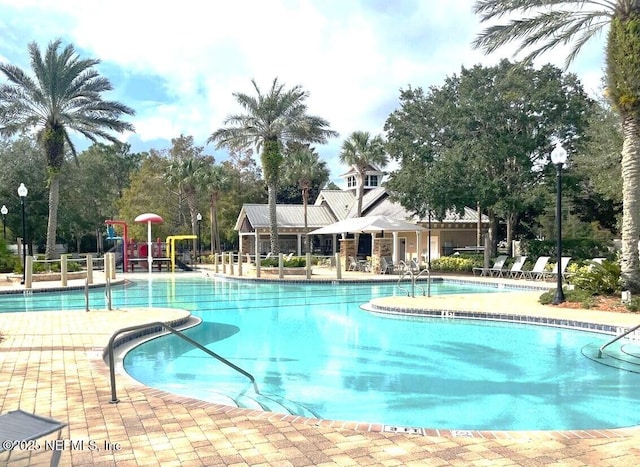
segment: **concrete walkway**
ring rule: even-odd
[[[0,414],[18,408],[67,422],[62,434],[64,449],[60,465],[176,466],[249,465],[303,466],[320,465],[461,465],[559,465],[636,466],[640,461],[640,433],[638,429],[579,432],[494,432],[472,437],[465,431],[428,431],[427,436],[379,431],[372,425],[311,419],[233,408],[176,396],[143,386],[125,375],[117,375],[119,404],[111,404],[108,366],[103,361],[103,350],[114,331],[126,326],[152,321],[175,322],[187,318],[187,310],[143,309],[77,312],[0,313]],[[521,293],[516,299],[493,294],[489,303],[475,305],[477,296],[471,301],[463,296],[426,299],[380,299],[382,304],[393,301],[400,306],[440,306],[446,309],[466,309],[471,306],[524,310],[528,313],[556,313],[556,309],[539,306],[536,301],[537,293]],[[44,443],[52,434],[26,450],[13,451],[10,465],[48,465],[52,446]],[[640,316],[572,310],[567,312],[597,320],[627,322],[630,316],[638,323]],[[6,463],[8,453],[1,453],[0,464]]]

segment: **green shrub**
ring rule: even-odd
[[[618,262],[605,260],[600,264],[592,262],[575,268],[569,276],[568,281],[578,289],[582,289],[594,295],[612,295],[619,294],[621,290],[620,282],[621,270],[620,266]]]
[[[283,267],[306,267],[306,257],[293,257],[289,260],[285,259],[283,261]],[[279,267],[279,259],[271,257],[261,260],[261,266],[266,267]]]
[[[588,309],[595,305],[594,295],[588,291],[579,289],[570,290],[564,289],[565,302],[576,302],[580,303],[581,307]],[[539,302],[544,305],[547,305],[552,303],[556,293],[555,289],[544,292],[539,298]]]
[[[628,311],[636,313],[636,312],[640,312],[640,297],[636,296],[632,296],[630,302],[626,304],[626,307]]]
[[[480,265],[477,260],[462,256],[445,256],[431,261],[431,271],[454,272],[470,272],[474,269],[472,268]]]

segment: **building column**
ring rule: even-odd
[[[392,234],[393,241],[392,246],[392,260],[394,265],[396,265],[399,263],[398,246],[398,232],[394,231]]]
[[[303,234],[299,233],[297,235],[297,256],[301,256],[302,254],[302,235]]]

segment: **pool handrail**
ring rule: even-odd
[[[602,358],[602,355],[605,348],[619,340],[630,334],[640,328],[640,324],[630,329],[629,329],[623,333],[617,336],[613,339],[604,344],[599,348],[598,353],[598,358]]]
[[[426,272],[427,278],[427,296],[430,297],[431,287],[431,281],[430,270],[426,268],[422,270],[417,274],[414,274],[413,270],[409,267],[408,267],[404,261],[400,261],[400,265],[402,266],[402,272],[398,280],[397,285],[398,289],[407,293],[407,296],[415,297],[415,292],[416,284],[422,291],[422,295],[425,296],[425,292],[423,287],[415,282]],[[401,283],[405,276],[410,276],[411,284],[411,292],[402,286]]]
[[[108,350],[111,390],[111,398],[110,403],[114,404],[119,402],[116,392],[115,367],[114,354],[114,342],[117,336],[123,333],[149,328],[158,327],[163,328],[211,356],[250,379],[256,393],[260,395],[254,376],[248,372],[234,364],[228,360],[203,346],[201,344],[185,335],[180,331],[165,323],[157,321],[155,322],[131,326],[119,329],[113,334],[109,341],[107,350]]]

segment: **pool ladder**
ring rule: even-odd
[[[431,285],[431,281],[430,270],[427,268],[422,270],[417,274],[414,273],[411,267],[407,265],[404,261],[399,261],[402,268],[402,272],[398,280],[397,286],[399,290],[407,293],[407,296],[415,297],[415,291],[416,287],[422,291],[422,296],[430,297]],[[427,289],[426,294],[424,287],[416,282],[425,275],[427,276]],[[411,289],[410,291],[402,285],[402,282],[408,275],[410,279]]]
[[[110,339],[108,345],[108,353],[110,373],[111,391],[111,398],[110,403],[118,403],[116,392],[115,367],[114,354],[114,342],[117,336],[123,333],[145,329],[149,329],[150,331],[164,329],[191,344],[195,347],[218,360],[233,369],[245,376],[251,381],[256,394],[260,394],[254,376],[248,372],[241,368],[192,339],[185,335],[180,331],[167,324],[160,322],[149,323],[122,328],[114,333]]]

